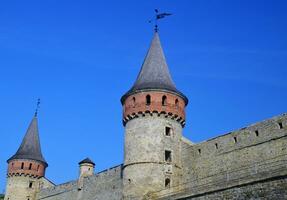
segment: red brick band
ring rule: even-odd
[[[184,126],[185,124],[185,104],[184,100],[180,97],[174,94],[165,92],[152,91],[150,92],[145,92],[137,93],[128,97],[127,98],[124,103],[123,110],[123,121],[124,125],[130,120],[137,117],[144,116],[147,114],[152,115],[156,114],[157,115],[163,115],[172,119],[176,120]]]
[[[43,163],[31,160],[22,160],[18,159],[20,160],[11,160],[8,165],[8,176],[17,175],[26,175],[34,177],[43,177],[45,174],[45,170],[46,166]]]

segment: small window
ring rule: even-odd
[[[215,143],[215,146],[217,150],[218,148],[218,143]]]
[[[39,171],[40,165],[37,166],[37,171]]]
[[[165,135],[167,136],[171,136],[172,134],[172,128],[170,127],[165,127]]]
[[[177,98],[175,101],[175,105],[177,109],[179,106],[179,102]]]
[[[167,101],[167,97],[164,95],[162,98],[162,106],[166,106],[167,102],[165,101]]]
[[[234,143],[237,143],[237,137],[233,137]]]
[[[29,183],[29,188],[32,188],[33,186],[33,182],[31,180]]]
[[[259,135],[259,131],[257,130],[255,130],[255,134],[258,138]]]
[[[136,102],[136,98],[134,96],[132,99],[133,107],[135,107]]]
[[[171,151],[167,150],[165,150],[165,161],[167,162],[171,162],[172,160],[172,158]]]
[[[14,167],[14,163],[12,163],[12,169]]]
[[[32,168],[32,163],[30,163],[29,166],[29,170],[33,169]]]
[[[201,149],[198,149],[198,154],[201,154]]]
[[[170,178],[166,178],[165,181],[165,188],[170,188],[171,182]]]
[[[148,95],[146,97],[146,105],[150,105],[151,103],[151,97],[152,96]]]
[[[283,129],[283,123],[282,122],[278,122],[279,128],[282,129]]]
[[[22,161],[21,165],[21,169],[24,169],[24,163]]]

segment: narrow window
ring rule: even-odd
[[[167,136],[171,136],[172,132],[172,128],[170,127],[165,127],[165,135]]]
[[[37,166],[37,171],[39,171],[40,165]]]
[[[175,101],[175,105],[177,109],[179,106],[179,102],[177,98]]]
[[[216,149],[218,149],[218,144],[216,142],[215,145]]]
[[[283,129],[283,125],[282,122],[279,122],[278,124],[280,129]]]
[[[136,102],[136,98],[134,97],[132,98],[133,102],[133,107],[135,107]]]
[[[255,134],[258,138],[259,135],[259,131],[257,130],[255,130]]]
[[[12,163],[12,168],[14,168],[14,163]]]
[[[21,165],[21,169],[24,169],[24,163],[22,161]]]
[[[233,137],[234,141],[234,143],[237,143],[237,137]]]
[[[167,97],[165,95],[163,96],[162,97],[162,106],[166,106]]]
[[[151,97],[152,96],[148,95],[146,97],[146,105],[150,105],[151,101]]]
[[[165,181],[165,188],[170,188],[170,184],[171,182],[169,178],[166,178]]]
[[[171,162],[172,160],[172,158],[171,151],[167,150],[165,150],[165,161],[167,162]]]
[[[198,149],[198,154],[201,154],[201,149]]]
[[[32,168],[32,163],[30,163],[29,166],[29,170],[33,169]]]
[[[33,186],[33,182],[31,180],[29,183],[29,188],[32,188]]]

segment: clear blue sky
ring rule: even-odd
[[[189,97],[190,103],[187,108],[187,125],[183,134],[193,141],[198,142],[245,126],[282,113],[287,111],[287,65],[287,0],[172,0],[148,0],[62,1],[57,0],[41,1],[25,1],[3,0],[0,4],[0,117],[0,133],[2,138],[0,148],[0,190],[3,191],[5,186],[6,160],[16,152],[33,115],[37,97],[42,99],[39,121],[42,150],[48,163],[47,177],[56,183],[60,183],[78,178],[78,162],[88,156],[96,163],[96,172],[122,163],[123,159],[124,130],[121,119],[122,113],[120,98],[132,85],[137,75],[152,37],[152,26],[147,22],[153,15],[154,8],[174,13],[174,15],[160,22],[160,37],[173,78],[178,88]]]

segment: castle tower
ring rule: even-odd
[[[124,184],[123,195],[124,199],[141,199],[146,195],[158,190],[168,189],[172,190],[172,187],[180,183],[181,172],[182,168],[181,155],[181,145],[182,129],[185,124],[185,110],[188,100],[186,96],[176,89],[171,77],[160,42],[159,35],[155,32],[149,49],[139,74],[132,88],[120,99],[123,106],[123,123],[125,127],[125,147],[123,177],[123,186]]]
[[[36,115],[32,120],[24,137],[20,146],[15,155],[14,155],[9,159],[7,160],[8,164],[7,180],[5,200],[35,200],[37,191],[39,190],[40,185],[40,178],[45,175],[45,170],[48,165],[43,156],[41,152],[40,142],[39,138],[38,123]]]

